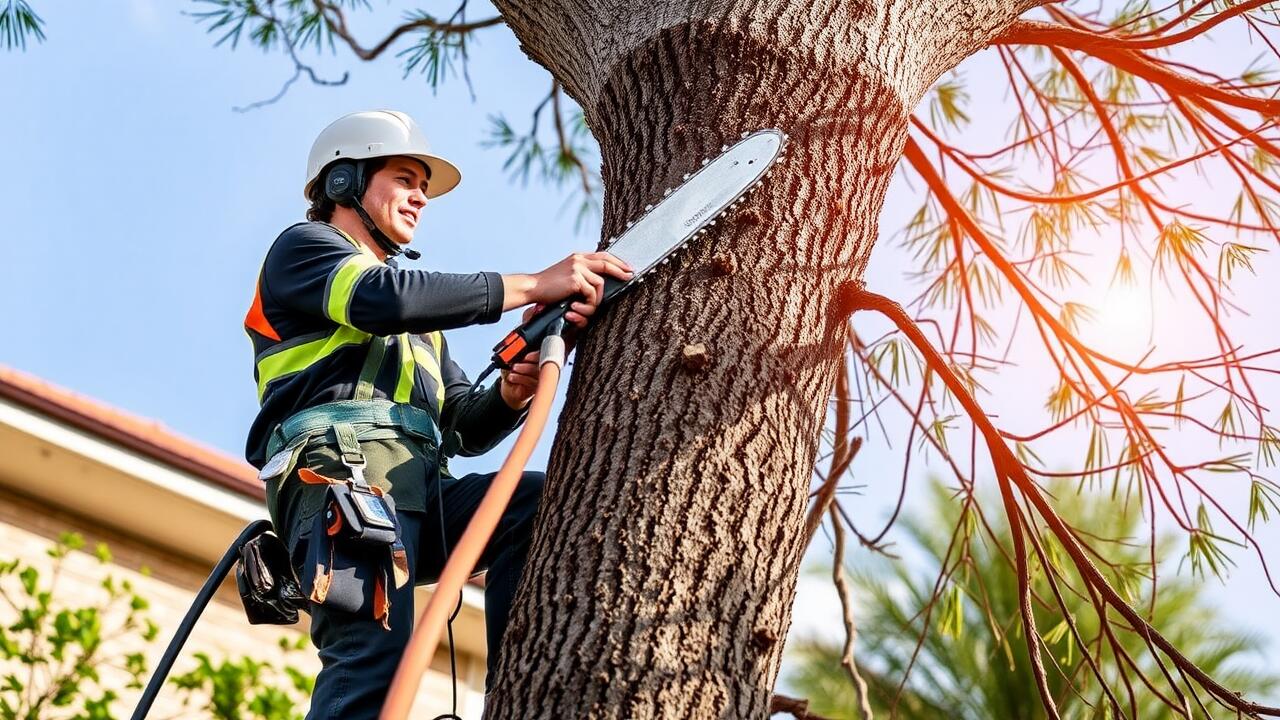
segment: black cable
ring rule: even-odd
[[[257,520],[245,527],[227,550],[209,575],[183,619],[155,669],[132,715],[132,720],[142,720],[147,716],[175,661],[196,623],[234,564],[243,545],[255,537],[273,529],[270,520]]]

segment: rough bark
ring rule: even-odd
[[[606,238],[692,168],[746,130],[777,126],[791,135],[787,160],[747,202],[599,322],[580,348],[554,448],[529,564],[518,596],[486,718],[745,718],[766,716],[794,597],[809,479],[829,394],[842,356],[843,292],[859,281],[876,237],[879,210],[906,137],[908,115],[930,84],[1034,3],[1023,0],[934,3],[771,0],[702,3],[498,2],[529,55],[547,67],[582,106],[602,149]],[[704,344],[707,358],[690,363],[686,347]]]

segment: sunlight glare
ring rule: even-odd
[[[1152,304],[1146,287],[1115,282],[1102,291],[1101,301],[1091,305],[1095,312],[1090,335],[1096,337],[1101,349],[1126,356],[1144,352],[1150,347],[1152,327]]]

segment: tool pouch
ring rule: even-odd
[[[374,491],[370,486],[345,483],[330,485],[324,513],[327,533],[332,537],[376,545],[390,545],[396,541],[397,533],[393,500]]]
[[[389,630],[389,588],[405,586],[409,578],[407,555],[400,537],[393,498],[364,486],[341,482],[330,482],[323,512],[317,514],[311,530],[303,572],[302,587],[310,589],[309,600],[324,607],[378,620]]]
[[[298,610],[306,601],[297,578],[290,564],[287,551],[282,541],[275,534],[265,533],[253,538],[240,548],[238,562],[236,566],[236,582],[248,620],[252,624],[272,624],[285,625],[297,623]]]

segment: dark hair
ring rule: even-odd
[[[325,181],[330,167],[326,166],[321,172],[317,180],[313,183],[307,196],[311,204],[306,213],[307,220],[311,221],[330,222],[337,204],[325,194]],[[364,176],[366,184],[371,177],[385,166],[388,159],[380,157],[362,161],[364,165]]]

